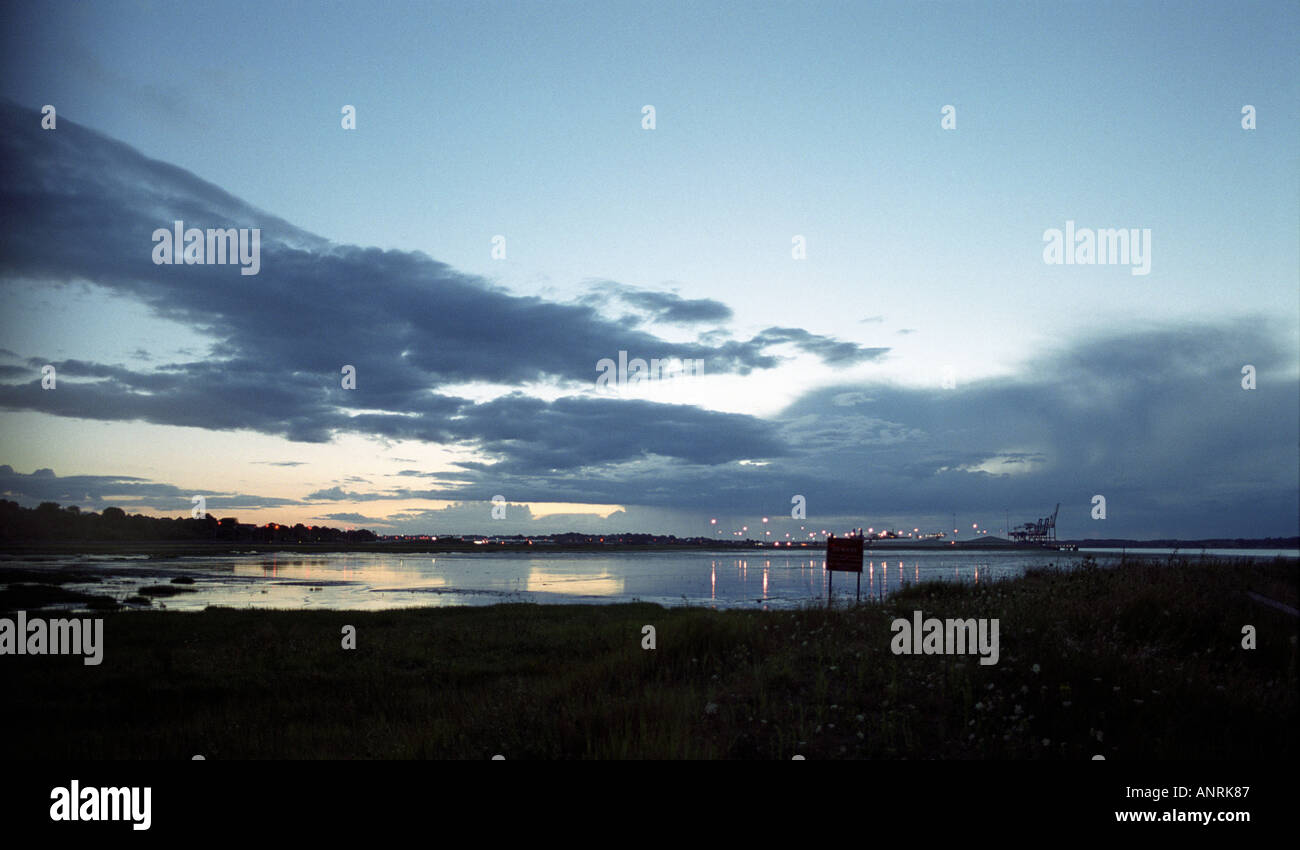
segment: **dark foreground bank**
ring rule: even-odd
[[[1295,562],[1131,562],[1114,566],[1038,571],[1002,583],[913,585],[880,605],[782,612],[667,609],[648,604],[561,606],[517,605],[373,612],[109,611],[84,615],[104,617],[103,664],[87,667],[79,657],[1,655],[10,733],[0,741],[0,757],[11,759],[462,758],[749,758],[1092,759],[1295,759],[1297,750],[1297,620],[1260,597],[1295,608],[1300,600]],[[926,617],[999,619],[999,662],[981,666],[978,655],[894,655],[890,622],[918,610]],[[344,626],[355,626],[356,649],[343,649]],[[1255,649],[1243,648],[1243,627],[1253,626]],[[645,626],[654,626],[656,647],[645,650]]]

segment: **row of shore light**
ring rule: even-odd
[[[815,539],[819,535],[824,538],[834,533],[822,528],[819,532],[807,532],[807,538]],[[739,530],[732,530],[731,535],[739,537],[749,532],[749,525],[743,525]],[[710,518],[710,524],[715,527],[716,533],[720,534],[724,531],[718,524],[717,518]],[[977,523],[973,523],[972,528],[975,534],[988,534],[987,529],[980,529]],[[909,538],[919,533],[919,528],[914,527],[912,532],[905,534]],[[904,529],[899,529],[894,533],[900,538],[904,535]],[[874,535],[874,528],[867,528],[867,535]],[[766,525],[769,521],[769,517],[762,517],[762,523]],[[766,530],[763,535],[770,538],[772,534],[770,530]],[[791,537],[791,533],[785,533],[784,536],[788,541]],[[959,534],[959,529],[953,528],[953,535]],[[806,530],[806,526],[800,526],[801,532]],[[779,546],[781,542],[777,541],[774,545]],[[883,534],[888,529],[882,529]]]

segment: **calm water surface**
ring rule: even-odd
[[[156,599],[155,606],[176,610],[200,610],[210,605],[264,608],[380,609],[417,606],[478,605],[506,602],[564,603],[647,602],[727,608],[791,608],[828,598],[828,577],[821,557],[805,553],[777,554],[769,549],[760,553],[714,552],[563,553],[453,553],[426,555],[377,553],[245,555],[150,560],[144,557],[95,556],[5,560],[6,565],[54,569],[65,566],[103,570],[104,581],[65,587],[124,599],[148,585],[168,584],[176,575],[194,578],[193,592]],[[1053,564],[1073,566],[1090,553],[1104,561],[1119,550],[1084,550],[1078,553],[1038,552],[947,552],[898,550],[867,553],[861,578],[861,596],[879,598],[914,582],[932,580],[980,582],[1019,575],[1028,567]],[[1293,550],[1207,550],[1206,555],[1241,555],[1258,558],[1300,555]],[[855,595],[855,574],[837,572],[834,579],[834,597],[849,600]],[[1167,554],[1169,550],[1140,550],[1145,554]]]

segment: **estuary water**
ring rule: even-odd
[[[832,580],[820,552],[730,551],[571,553],[451,553],[420,555],[411,553],[257,554],[150,559],[144,556],[100,556],[5,558],[0,565],[28,569],[69,569],[98,576],[101,581],[65,584],[66,589],[111,596],[123,601],[160,584],[182,592],[171,595],[152,595],[154,608],[198,611],[211,605],[254,608],[370,610],[422,606],[481,605],[508,602],[559,603],[607,603],[636,601],[721,608],[792,608],[826,601]],[[914,582],[931,580],[981,582],[1020,575],[1027,568],[1052,564],[1070,568],[1091,554],[1100,562],[1117,557],[1119,551],[1087,550],[1067,552],[893,550],[865,554],[860,586],[862,598],[880,598]],[[833,594],[837,600],[852,601],[858,588],[856,574],[834,573]],[[1278,555],[1297,557],[1296,551],[1254,550],[1207,550],[1205,554],[1270,559]],[[194,584],[171,584],[176,577],[188,577]],[[1147,550],[1141,554],[1166,555],[1169,550]]]

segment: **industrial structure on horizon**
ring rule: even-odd
[[[1056,521],[1060,505],[1059,502],[1050,517],[1042,517],[1034,522],[1026,523],[1008,532],[1009,539],[1018,543],[1043,543],[1056,541]]]

